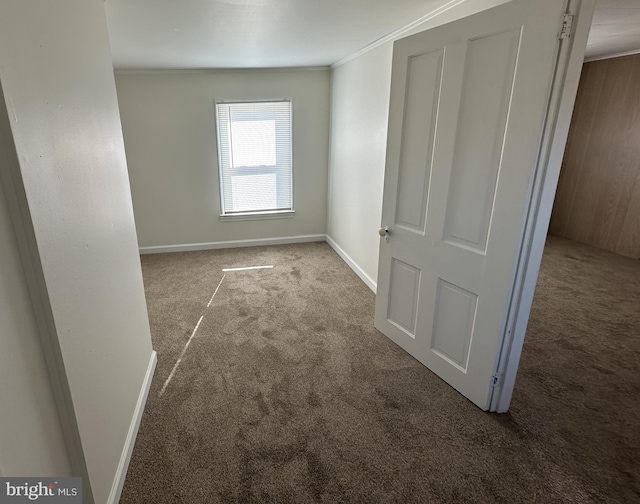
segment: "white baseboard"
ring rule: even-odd
[[[360,278],[373,292],[375,294],[377,290],[377,283],[354,261],[331,237],[327,235],[326,238],[327,243],[333,248],[336,252],[351,268]]]
[[[261,246],[287,244],[325,241],[326,237],[323,233],[315,235],[305,235],[282,237],[244,240],[187,244],[162,246],[140,247],[139,250],[140,254],[146,254],[176,252],[195,251],[204,250]]]
[[[110,494],[107,501],[108,504],[116,504],[119,502],[129,465],[133,449],[139,428],[142,416],[148,395],[157,362],[157,354],[153,350],[140,392],[130,427],[127,435]]]

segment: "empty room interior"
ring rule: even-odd
[[[541,0],[537,6],[524,0],[184,0],[59,0],[0,2],[0,472],[0,477],[81,478],[83,504],[390,502],[640,503],[640,4],[634,0]]]

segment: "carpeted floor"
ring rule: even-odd
[[[640,263],[561,239],[549,238],[510,414],[485,414],[373,328],[374,295],[325,243],[144,256],[142,260],[154,346],[159,360],[120,503],[130,503],[405,503],[577,503],[602,502],[626,504],[640,501]],[[224,274],[222,268],[273,264],[274,268]],[[163,387],[202,315],[200,325],[162,394]]]

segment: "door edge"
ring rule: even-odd
[[[543,134],[540,152],[527,207],[527,211],[508,310],[502,344],[496,366],[496,383],[490,395],[488,411],[502,413],[508,411],[511,401],[531,307],[542,257],[561,166],[567,139],[594,9],[596,0],[566,0],[565,12],[574,16],[574,33],[568,38],[560,39],[556,67]]]

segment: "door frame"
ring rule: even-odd
[[[571,37],[561,40],[558,58],[537,165],[532,181],[520,249],[515,268],[513,285],[507,314],[502,346],[499,353],[497,367],[497,380],[491,397],[489,411],[501,413],[509,409],[533,298],[543,253],[562,162],[574,106],[595,4],[595,0],[568,0],[566,12],[574,16]]]

